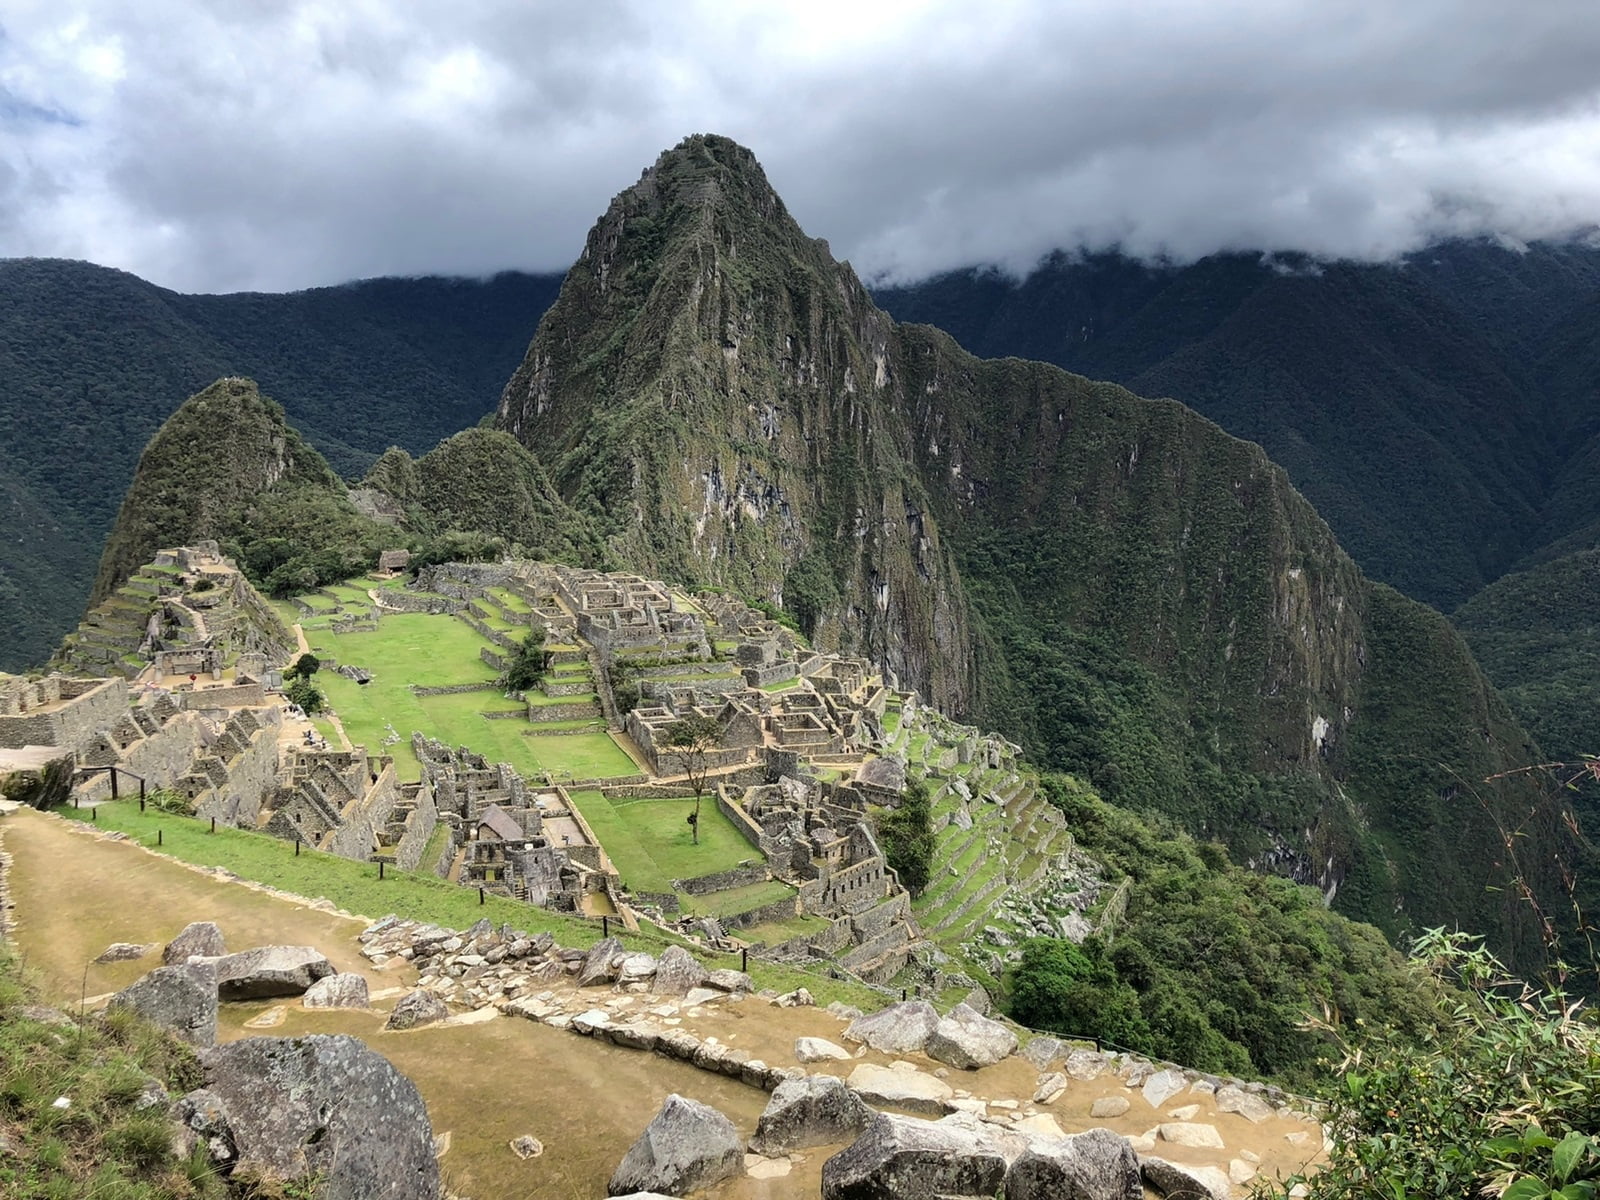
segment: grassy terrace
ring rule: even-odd
[[[402,779],[417,779],[420,769],[410,747],[410,732],[416,729],[453,747],[464,745],[494,761],[507,761],[527,777],[548,771],[564,778],[603,778],[633,775],[638,768],[596,721],[560,722],[563,733],[532,737],[529,724],[521,719],[486,720],[486,712],[521,711],[521,705],[491,686],[481,691],[418,697],[410,686],[493,685],[497,673],[479,657],[479,650],[491,644],[463,622],[451,617],[422,614],[386,614],[375,631],[337,634],[327,629],[307,629],[307,640],[315,654],[368,669],[374,678],[364,686],[326,670],[316,677],[352,742],[365,745],[370,753],[394,753]],[[532,692],[528,700],[535,705],[594,702],[594,696],[550,697]],[[385,748],[384,742],[391,724],[402,740]]]
[[[492,895],[480,906],[477,891],[444,882],[430,873],[389,871],[380,882],[375,865],[304,850],[297,858],[290,843],[262,834],[220,827],[213,836],[200,820],[140,811],[132,800],[100,804],[96,823],[107,830],[119,830],[144,846],[155,847],[158,829],[162,834],[162,852],[181,861],[226,869],[241,877],[309,897],[324,897],[349,912],[375,918],[389,912],[462,930],[481,917],[534,932],[549,931],[563,947],[587,947],[601,939],[600,922],[553,912]],[[758,986],[786,991],[805,985],[823,1005],[836,999],[868,1009],[882,1006],[885,998],[871,990],[788,965],[750,961],[749,971]],[[657,953],[679,939],[649,927],[637,933],[618,933],[626,946]],[[738,966],[737,955],[700,955],[710,966]],[[63,817],[88,820],[91,810],[64,809]]]
[[[696,915],[723,918],[746,912],[787,899],[792,899],[796,894],[796,889],[779,881],[773,880],[717,892],[706,896],[686,897],[683,903],[685,910]]]
[[[615,865],[624,884],[631,889],[658,892],[673,892],[672,881],[730,869],[760,855],[713,803],[702,802],[699,845],[695,845],[686,817],[693,811],[693,798],[661,800],[610,800],[597,790],[578,790],[570,795]]]

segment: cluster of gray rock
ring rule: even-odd
[[[107,1011],[130,1010],[197,1046],[205,1084],[175,1100],[153,1079],[147,1089],[148,1106],[166,1104],[174,1125],[174,1150],[183,1158],[202,1145],[221,1174],[243,1173],[286,1181],[316,1179],[329,1196],[403,1196],[434,1200],[441,1192],[431,1124],[418,1089],[383,1057],[352,1037],[251,1038],[216,1046],[218,1003],[300,995],[307,1007],[366,1007],[367,983],[361,975],[336,973],[323,954],[307,946],[269,946],[228,954],[218,926],[204,921],[186,927],[163,951],[164,964],[110,998]]]
[[[219,1002],[242,1001],[304,994],[307,1007],[366,1007],[368,986],[360,975],[338,975],[323,953],[307,946],[264,946],[229,954],[219,927],[208,921],[187,925],[162,953],[164,964],[109,999],[109,1009],[127,1008],[170,1030],[199,1048],[214,1046]],[[152,949],[119,943],[109,948],[100,958],[133,958]]]
[[[685,949],[669,946],[660,957],[626,949],[616,937],[608,937],[588,949],[561,948],[548,933],[532,934],[482,920],[461,933],[439,926],[388,916],[360,933],[363,955],[380,967],[397,958],[409,961],[419,971],[418,988],[464,1008],[505,1007],[559,982],[585,987],[610,987],[623,992],[686,996],[700,988],[712,994],[749,992],[753,987],[747,974],[727,969],[707,970]]]
[[[925,1200],[929,1197],[1003,1197],[1008,1200],[1140,1200],[1147,1185],[1163,1196],[1188,1200],[1213,1200],[1230,1195],[1228,1181],[1211,1179],[1212,1172],[1137,1154],[1129,1140],[1101,1128],[1074,1135],[1052,1135],[1010,1128],[960,1112],[936,1120],[874,1112],[842,1080],[821,1075],[785,1081],[775,1090],[748,1145],[753,1154],[770,1157],[849,1140],[849,1146],[822,1164],[822,1200]],[[732,1122],[715,1108],[672,1094],[620,1163],[609,1181],[608,1195],[636,1198],[681,1194],[713,1186],[742,1172],[746,1151]]]

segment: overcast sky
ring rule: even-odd
[[[1053,247],[1120,245],[1132,253],[1189,259],[1223,248],[1297,249],[1328,256],[1384,258],[1448,234],[1550,237],[1600,223],[1600,6],[1592,0],[1006,0],[959,4],[841,0],[747,3],[496,0],[0,0],[0,254],[86,257],[183,290],[289,289],[375,275],[565,269],[605,204],[663,150],[691,132],[722,132],[752,147],[798,220],[869,277],[910,278],[977,261],[1024,268]]]

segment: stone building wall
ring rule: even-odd
[[[415,808],[406,820],[404,833],[395,850],[396,865],[405,870],[414,870],[419,867],[424,850],[437,825],[438,811],[431,789],[425,781],[418,790]]]
[[[248,745],[224,762],[226,780],[215,787],[196,809],[196,815],[202,818],[215,817],[220,823],[254,830],[262,805],[276,792],[280,764],[278,746],[278,709],[263,709],[257,714],[260,719],[250,721],[258,727],[249,733]],[[228,724],[237,731],[244,726],[239,714]]]
[[[381,841],[378,835],[388,823],[400,798],[394,763],[389,760],[380,770],[377,781],[364,789],[362,795],[345,806],[341,813],[341,823],[334,832],[329,847],[334,854],[360,861],[369,859]]]

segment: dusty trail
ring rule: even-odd
[[[451,1150],[441,1162],[454,1191],[479,1200],[496,1195],[587,1197],[602,1195],[609,1173],[669,1092],[677,1091],[721,1108],[748,1137],[768,1097],[764,1092],[669,1059],[603,1044],[529,1021],[499,1016],[403,1033],[383,1033],[384,1012],[416,975],[409,965],[380,970],[359,955],[355,935],[366,922],[230,882],[58,818],[25,810],[0,819],[0,848],[9,853],[15,941],[56,1002],[67,1006],[123,987],[160,962],[155,953],[137,961],[97,966],[91,961],[109,942],[164,943],[190,920],[211,919],[220,925],[231,949],[266,943],[309,944],[321,949],[339,969],[361,971],[372,983],[377,1011],[306,1011],[294,1000],[282,1004],[281,1022],[267,1029],[244,1028],[274,1006],[269,1003],[224,1006],[220,1037],[344,1031],[366,1039],[419,1084],[437,1131],[451,1133]],[[986,1101],[1017,1101],[1017,1111],[1049,1113],[1067,1133],[1099,1125],[1136,1136],[1165,1118],[1113,1077],[1077,1084],[1049,1107],[1030,1104],[1038,1073],[1015,1056],[982,1072],[950,1072],[947,1083]],[[681,1028],[703,1038],[711,1036],[775,1065],[793,1065],[793,1039],[804,1034],[842,1041],[840,1020],[817,1009],[780,1009],[754,996],[743,1003],[682,1010]],[[1253,1126],[1239,1115],[1204,1112],[1197,1119],[1216,1126],[1230,1148],[1226,1153],[1160,1146],[1163,1157],[1219,1165],[1245,1147],[1262,1156],[1264,1173],[1293,1171],[1307,1154],[1285,1139],[1307,1126],[1274,1118]],[[784,1178],[735,1180],[710,1194],[716,1200],[796,1200],[818,1196],[821,1163],[838,1148],[805,1151]],[[573,1011],[619,999],[607,990],[557,988],[559,1000]],[[1095,1098],[1129,1096],[1133,1105],[1123,1118],[1102,1121],[1087,1116]],[[508,1140],[529,1133],[548,1147],[541,1157],[522,1162],[509,1152]],[[889,1057],[869,1051],[856,1061],[809,1066],[844,1076],[860,1061],[889,1063]],[[939,1065],[911,1055],[925,1071]]]

